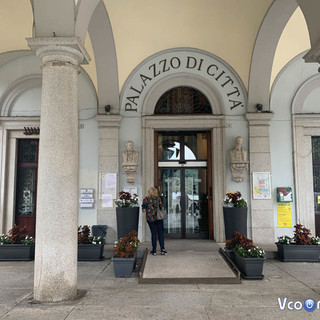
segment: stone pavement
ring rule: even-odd
[[[79,297],[73,301],[51,304],[32,304],[33,276],[33,262],[0,262],[0,319],[29,320],[33,319],[50,320],[90,320],[96,319],[119,320],[127,319],[134,320],[142,319],[185,320],[208,320],[219,319],[223,320],[242,319],[320,319],[320,307],[312,312],[291,310],[286,307],[284,312],[279,309],[278,299],[296,302],[297,309],[308,298],[320,302],[320,263],[286,263],[273,259],[267,259],[264,268],[264,280],[243,280],[241,284],[186,284],[182,285],[162,284],[139,284],[137,270],[130,279],[114,279],[112,260],[108,258],[100,262],[79,262],[78,275],[78,281]]]

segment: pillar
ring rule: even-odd
[[[251,205],[251,218],[252,238],[255,243],[274,243],[274,218],[273,203],[272,199],[256,200],[252,197],[253,192],[252,173],[255,172],[272,172],[271,163],[270,140],[269,131],[270,121],[274,115],[271,113],[247,113],[246,115],[249,125],[249,148],[250,170],[250,183]]]
[[[122,172],[119,165],[119,130],[122,118],[122,115],[97,115],[96,120],[98,121],[99,133],[99,157],[98,164],[99,180],[102,174],[107,173],[117,173],[117,183],[116,198],[118,198],[119,184],[119,176]],[[117,238],[117,232],[116,211],[115,207],[106,208],[102,206],[102,201],[98,201],[97,208],[98,208],[97,215],[97,223],[109,226],[108,227],[106,243],[113,243]]]
[[[77,89],[77,76],[79,72],[79,63],[88,58],[85,51],[78,38],[57,38],[34,38],[28,39],[28,44],[42,60],[42,94],[40,128],[40,139],[37,202],[35,262],[34,277],[34,300],[42,302],[56,302],[75,298],[77,294],[77,246],[78,206],[78,120]]]

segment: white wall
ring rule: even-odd
[[[94,119],[97,112],[97,102],[96,93],[93,84],[83,69],[78,78],[78,94],[79,116],[79,177],[79,192],[81,188],[87,189],[90,188],[94,189],[95,204],[93,209],[79,209],[79,225],[83,225],[86,224],[91,226],[97,223],[97,201],[99,201],[98,196],[98,167],[99,145],[99,139],[98,122]]]
[[[282,235],[293,235],[293,226],[298,222],[296,218],[294,176],[292,138],[293,140],[291,119],[292,109],[292,102],[295,95],[299,88],[305,81],[318,73],[318,64],[308,64],[304,62],[302,53],[286,65],[276,79],[272,89],[270,103],[270,109],[274,112],[274,116],[271,122],[270,133],[271,154],[272,168],[272,185],[274,204],[275,240]],[[276,187],[291,187],[293,190],[292,215],[292,228],[278,228]],[[312,92],[306,99],[304,103],[305,107],[304,112],[319,112],[319,90]],[[309,228],[312,226],[305,226]]]
[[[97,101],[95,89],[88,76],[83,69],[78,78],[79,128],[79,193],[81,188],[93,188],[95,192],[95,200],[98,201],[98,168],[99,138],[98,125],[95,117],[97,110]],[[22,57],[13,60],[0,68],[0,97],[10,85],[22,77],[34,74],[41,74],[40,59],[34,55]],[[26,117],[29,116],[40,116],[41,98],[41,87],[26,89],[13,101],[11,110],[8,114],[13,117],[20,116]],[[79,224],[85,224],[92,225],[97,223],[97,206],[96,203],[93,209],[79,209]]]
[[[17,116],[31,117],[40,116],[41,94],[41,88],[32,88],[21,93],[15,100],[10,113],[10,116],[14,117]]]

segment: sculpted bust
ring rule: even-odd
[[[123,162],[122,164],[123,168],[123,172],[126,173],[127,177],[127,182],[130,183],[134,183],[135,179],[135,174],[137,173],[138,161],[138,152],[134,150],[134,143],[131,141],[127,141],[125,145],[126,145],[126,150],[128,150],[122,153]]]
[[[244,180],[244,170],[248,170],[247,151],[242,147],[243,139],[241,136],[237,136],[235,142],[235,147],[229,151],[230,155],[231,164],[232,180],[236,182],[240,182]]]

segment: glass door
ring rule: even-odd
[[[208,190],[208,182],[207,157],[208,153],[207,146],[207,132],[180,132],[178,133],[158,132],[158,170],[157,174],[158,188],[160,190],[164,205],[168,213],[168,217],[164,222],[165,233],[166,237],[175,238],[208,238],[209,234],[208,203],[209,203]]]

